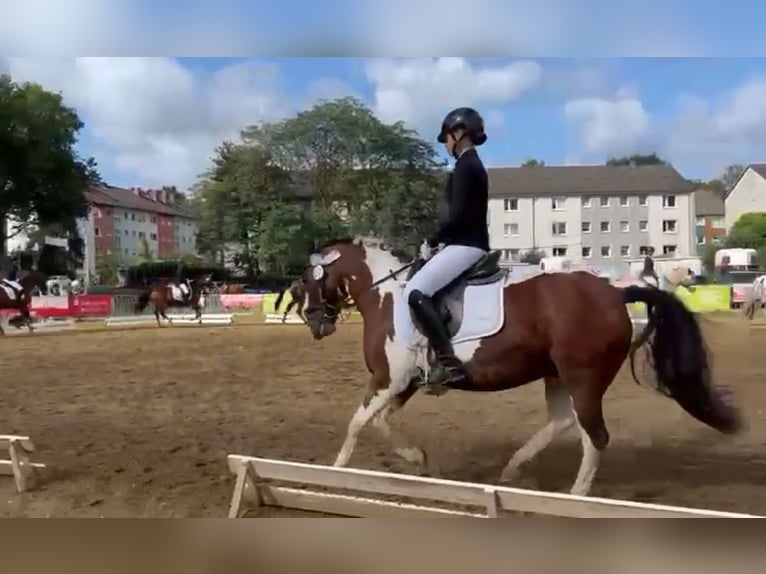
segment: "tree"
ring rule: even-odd
[[[721,183],[724,194],[728,193],[737,182],[746,169],[746,166],[739,164],[734,164],[725,168],[724,172],[719,179]]]
[[[286,270],[305,263],[308,244],[353,234],[373,234],[393,242],[396,250],[418,245],[437,225],[437,211],[443,164],[430,144],[421,140],[401,123],[386,126],[363,103],[351,97],[318,104],[280,122],[245,128],[241,144],[225,143],[218,149],[211,170],[195,188],[192,203],[201,221],[199,244],[220,260],[227,244],[236,244],[242,267],[256,275],[264,264],[270,269]]]
[[[543,167],[545,166],[545,162],[541,160],[538,160],[534,158],[528,158],[522,165],[522,167]]]
[[[606,161],[606,165],[613,166],[628,166],[633,165],[637,166],[660,165],[669,165],[669,163],[658,156],[656,152],[648,155],[636,154],[620,158],[610,158]]]
[[[545,252],[534,247],[533,248],[523,253],[520,258],[520,262],[535,265],[539,264],[541,260],[545,257]]]
[[[61,95],[52,93],[33,83],[16,84],[8,75],[0,75],[0,222],[10,218],[20,223],[15,233],[21,233],[29,228],[61,225],[70,237],[79,238],[75,220],[87,216],[88,208],[84,193],[88,185],[100,183],[95,161],[91,158],[84,160],[80,158],[74,148],[83,125],[74,109],[65,106]],[[5,254],[6,225],[0,225],[0,255]]]
[[[725,242],[727,247],[737,247],[752,248],[760,250],[766,246],[766,212],[750,212],[742,215],[732,226]]]

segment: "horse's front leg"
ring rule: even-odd
[[[202,307],[198,302],[191,307],[193,308],[195,312],[195,316],[194,320],[198,322],[198,324],[202,325]]]

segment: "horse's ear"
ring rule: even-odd
[[[309,262],[311,267],[315,267],[323,264],[323,258],[321,254],[319,253],[312,253],[309,258]]]

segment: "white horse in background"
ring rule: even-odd
[[[756,312],[766,301],[766,274],[757,276],[753,282],[749,295],[743,305],[743,313],[748,320],[752,320],[754,317]]]

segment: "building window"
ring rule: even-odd
[[[621,257],[629,257],[630,255],[630,246],[629,246],[624,245],[620,247],[620,253]]]
[[[584,196],[582,200],[582,207],[585,208],[590,208],[591,206],[592,198],[589,196]]]
[[[676,196],[674,195],[664,195],[663,198],[663,207],[666,208],[675,208],[676,206]]]
[[[620,224],[620,231],[626,233],[624,232],[629,232],[629,222],[627,221],[620,221],[619,226]]]
[[[584,246],[586,247],[582,247],[582,257],[585,258],[590,258],[592,253],[592,248],[588,246]]]
[[[711,218],[711,226],[714,228],[724,228],[725,226],[725,218],[722,216],[716,216]]]
[[[677,220],[663,220],[662,227],[664,233],[677,233]]]
[[[562,236],[567,234],[567,226],[566,222],[553,222],[552,225],[552,235],[557,236]]]
[[[603,221],[601,222],[600,223],[600,231],[606,233],[610,232],[611,227],[609,221]]]
[[[602,257],[610,257],[611,255],[611,247],[609,246],[601,246],[600,251]]]
[[[93,214],[95,218],[99,218],[102,217],[101,210],[97,207],[93,209]]]
[[[648,202],[648,200],[647,196],[639,196],[638,201],[638,205],[641,206],[646,206]]]
[[[513,212],[518,211],[518,199],[512,198],[505,198],[504,201],[504,211],[509,212]]]
[[[130,216],[131,220],[135,221],[136,218],[135,213],[131,213]]]
[[[519,261],[520,249],[502,249],[502,256],[503,260],[510,261]]]
[[[639,221],[639,231],[642,232],[647,232],[648,228],[648,221],[646,220],[643,220]]]
[[[150,232],[150,238],[151,240],[156,241],[157,239],[157,234],[152,232],[151,234]]]
[[[582,233],[591,233],[591,231],[592,227],[591,222],[585,221],[581,223],[581,229]]]
[[[705,217],[701,216],[697,216],[699,217],[696,217],[696,226],[699,227],[700,227],[705,225]]]
[[[645,256],[647,255],[649,250],[649,246],[643,245],[639,247],[639,253],[641,256]]]
[[[565,247],[553,247],[552,254],[556,257],[565,257],[567,254],[567,248]]]
[[[138,237],[141,238],[145,238],[145,232],[141,231],[139,232],[138,233]]]
[[[157,220],[156,216],[152,215],[150,219],[151,223],[156,224]]]
[[[551,199],[552,203],[552,209],[555,210],[564,210],[565,208],[566,198],[562,197],[555,197]]]
[[[674,256],[675,255],[677,250],[677,246],[675,245],[663,245],[663,254],[666,255],[670,255]]]
[[[94,236],[98,237],[101,236],[100,228],[96,227],[94,227]]]
[[[514,236],[518,236],[519,230],[518,223],[513,223],[509,224],[504,224],[504,237]],[[178,241],[178,239],[175,240]]]
[[[697,241],[698,245],[703,245],[706,243],[706,239],[704,233],[698,233],[697,236]]]
[[[619,202],[620,206],[625,207],[627,207],[629,204],[629,198],[626,196],[622,196],[619,198]]]
[[[602,207],[608,207],[610,204],[610,199],[611,198],[603,196],[599,198],[599,205]]]

